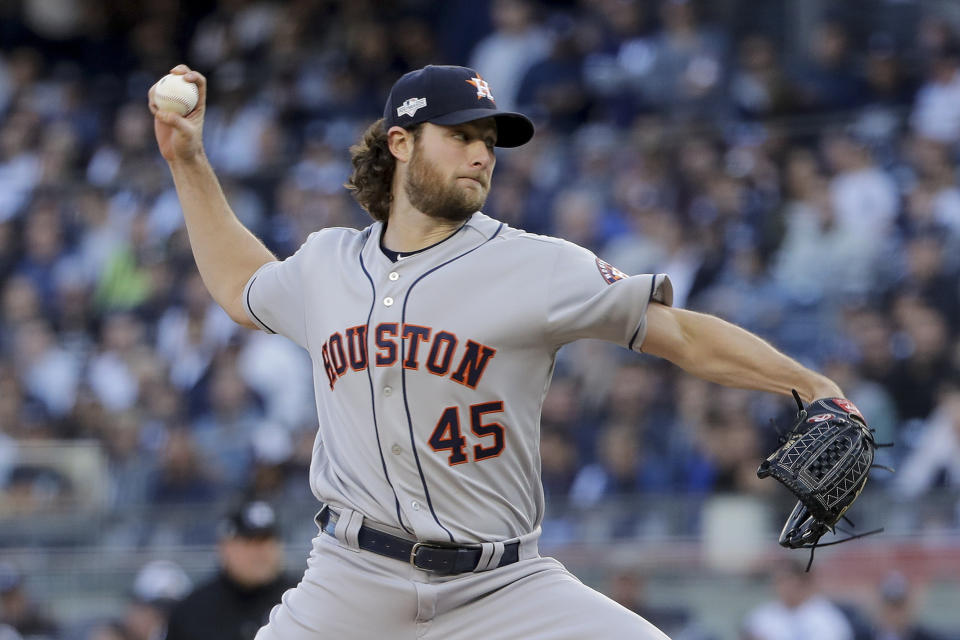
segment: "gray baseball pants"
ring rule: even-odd
[[[368,640],[590,640],[613,639],[669,640],[666,635],[641,617],[580,582],[555,559],[538,556],[535,539],[526,544],[521,540],[520,561],[500,568],[451,576],[440,576],[414,568],[409,564],[359,549],[348,533],[338,526],[336,538],[321,532],[315,539],[302,582],[284,594],[281,602],[272,609],[268,624],[259,630],[255,640],[318,640],[330,638]],[[360,521],[349,511],[340,515],[342,521]]]

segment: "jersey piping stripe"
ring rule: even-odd
[[[638,325],[628,345],[628,349],[633,350],[633,346],[635,341],[639,334],[640,330],[644,323],[643,319]],[[653,298],[656,288],[656,282],[657,276],[653,275],[651,283],[651,288],[650,293],[648,299],[648,305]]]
[[[407,417],[411,444],[424,492],[425,497],[432,516],[436,522],[447,534],[451,542],[455,541],[451,531],[441,523],[432,503],[423,470],[417,452],[416,442],[413,430],[412,418],[410,412],[406,386],[406,369],[401,366],[401,383],[405,409]],[[405,324],[407,302],[414,287],[427,276],[441,268],[463,257],[485,245],[499,234],[504,225],[500,223],[494,233],[483,242],[469,250],[429,270],[417,278],[410,286],[405,294],[401,317],[401,324]],[[405,358],[405,341],[401,339],[401,363]]]
[[[385,461],[379,434],[376,412],[375,394],[370,364],[370,355],[368,350],[367,360],[368,358],[367,374],[370,391],[371,407],[373,419],[373,424],[383,471],[386,480],[394,496],[397,518],[400,525],[407,533],[414,534],[404,523],[400,508],[400,502],[390,478]],[[375,284],[364,263],[361,251],[359,258],[361,268],[370,283],[372,294],[371,305],[366,324],[366,334],[368,342],[371,336],[370,329],[370,321],[377,300]],[[365,343],[364,348],[368,348]]]
[[[246,306],[253,318],[270,334],[276,334],[276,331],[272,330],[269,326],[260,319],[254,311],[250,302],[250,292],[258,276],[255,276],[248,286],[246,292]]]

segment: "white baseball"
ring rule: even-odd
[[[159,80],[155,87],[154,94],[154,101],[159,110],[172,111],[184,116],[191,112],[196,106],[199,96],[197,84],[184,80],[183,75],[169,74]]]

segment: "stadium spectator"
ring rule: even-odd
[[[820,112],[849,109],[860,105],[864,99],[864,84],[855,67],[848,26],[838,19],[827,18],[821,21],[814,29],[808,42],[809,54],[793,73],[797,96],[796,105],[807,112]]]
[[[598,439],[596,460],[580,468],[569,490],[570,504],[582,508],[596,507],[604,501],[618,500],[624,503],[636,495],[646,495],[666,492],[675,480],[675,462],[650,450],[636,425],[612,422],[602,425]],[[638,530],[645,527],[655,529],[661,525],[656,514],[636,513],[633,509],[623,508],[608,519],[609,535],[614,538],[629,538],[637,535]]]
[[[167,620],[172,608],[187,595],[192,586],[190,579],[177,563],[166,560],[155,560],[147,563],[138,571],[131,589],[131,597],[120,623],[128,640],[163,640],[166,636]]]
[[[9,562],[1,562],[0,567],[0,627],[9,626],[22,636],[32,640],[54,640],[58,637],[59,629],[57,624],[39,605],[27,591],[24,577],[20,569]]]
[[[129,312],[115,312],[103,318],[100,328],[100,338],[98,348],[90,358],[87,379],[92,390],[99,401],[110,411],[121,411],[131,409],[137,401],[140,382],[137,375],[139,364],[155,357],[145,341],[146,324]]]
[[[509,110],[516,108],[518,95],[524,75],[531,66],[548,56],[551,50],[550,34],[534,19],[535,3],[529,0],[492,0],[490,12],[494,30],[477,44],[471,55],[470,68],[482,70],[482,77],[496,90],[495,99],[499,108]]]
[[[63,232],[58,204],[50,195],[34,198],[24,216],[23,247],[23,254],[14,271],[29,278],[37,289],[43,307],[47,309],[52,308],[57,276],[60,271],[69,267],[64,258],[65,250]]]
[[[734,108],[739,116],[749,119],[756,119],[787,114],[795,109],[796,99],[793,86],[779,60],[774,42],[765,34],[753,34],[741,39],[738,48],[738,61],[730,80],[730,98]]]
[[[295,585],[295,581],[283,573],[283,550],[279,538],[279,529],[274,510],[265,502],[253,501],[242,505],[228,515],[221,526],[218,550],[220,565],[217,575],[201,584],[174,607],[169,618],[166,640],[252,640],[257,631],[266,621],[270,609],[279,602],[283,592]]]
[[[776,599],[762,604],[750,611],[744,620],[741,640],[789,640],[793,638],[816,638],[820,640],[853,640],[853,630],[841,610],[827,599],[817,588],[815,574],[804,572],[804,566],[797,562],[786,562],[778,565],[772,572],[773,585],[776,591]]]
[[[290,497],[290,493],[296,495],[294,483],[290,477],[291,460],[293,457],[294,437],[286,427],[268,422],[261,425],[251,436],[252,457],[246,494],[252,498],[269,502],[279,502]]]
[[[57,335],[47,321],[42,319],[35,319],[20,325],[15,334],[14,360],[18,369],[25,388],[32,397],[40,401],[48,415],[62,417],[70,412],[75,402],[80,375],[80,364],[65,350],[57,342]]]
[[[82,636],[84,640],[129,640],[128,636],[121,622],[114,620],[110,620],[105,622],[95,624]],[[5,638],[0,631],[0,639]]]
[[[929,74],[926,82],[917,93],[911,120],[912,127],[919,135],[942,143],[951,144],[960,141],[960,108],[957,101],[960,96],[960,53],[955,44],[950,44],[939,51],[929,67]]]
[[[6,113],[3,124],[0,128],[0,195],[0,221],[6,221],[19,216],[21,209],[28,205],[41,176],[41,164],[33,140],[39,126],[39,117],[30,111],[19,110]]]
[[[899,195],[893,178],[875,163],[870,150],[863,141],[848,132],[826,132],[822,139],[823,151],[830,168],[834,173],[829,185],[831,210],[837,231],[846,239],[848,259],[837,265],[838,270],[833,273],[838,290],[849,295],[863,295],[874,286],[873,274],[888,249],[894,222],[899,209]]]
[[[915,444],[901,464],[894,481],[896,487],[905,497],[914,498],[936,487],[960,487],[960,378],[956,374],[942,381],[939,388],[938,401],[934,410],[924,423]]]
[[[578,466],[578,452],[570,438],[555,428],[541,428],[541,478],[547,500],[556,499],[558,504],[566,498],[574,481]]]
[[[207,409],[194,420],[192,428],[199,451],[208,464],[208,469],[220,483],[226,486],[241,486],[248,478],[253,456],[253,436],[264,420],[262,410],[252,392],[240,376],[233,359],[221,357],[212,367],[208,381],[206,403]]]
[[[902,290],[890,301],[890,312],[896,318],[901,330],[898,335],[902,354],[884,382],[896,404],[898,414],[901,419],[924,419],[934,409],[939,382],[949,377],[952,372],[949,326],[944,315],[934,308],[922,302],[912,291]]]
[[[235,331],[235,326],[221,309],[215,305],[203,285],[198,273],[190,273],[185,279],[181,303],[169,306],[160,317],[156,326],[156,349],[168,365],[170,381],[179,389],[188,390],[194,387],[206,373],[215,354],[224,348]]]
[[[927,227],[918,229],[906,237],[902,247],[903,259],[902,270],[890,289],[890,299],[895,298],[898,291],[905,291],[937,311],[945,321],[947,330],[952,336],[957,333],[956,327],[960,327],[960,297],[956,294],[960,286],[957,265],[951,264],[955,259],[951,258],[951,251],[956,248],[951,241],[948,230],[936,223]],[[920,195],[915,192],[912,196]]]
[[[610,577],[609,586],[605,591],[613,600],[649,621],[674,640],[709,640],[716,637],[703,629],[695,620],[691,612],[682,606],[659,606],[649,602],[649,591],[647,581],[638,570],[618,570]]]
[[[548,56],[531,64],[522,77],[516,99],[519,108],[552,129],[567,134],[576,130],[587,118],[593,103],[587,90],[582,71],[584,60],[583,40],[590,37],[572,17],[556,18],[552,28],[552,42]]]
[[[877,610],[875,616],[875,629],[870,637],[871,640],[946,640],[949,636],[930,628],[920,620],[917,612],[918,600],[917,588],[900,572],[890,572],[877,587]]]
[[[707,118],[717,106],[716,102],[725,86],[728,44],[725,35],[718,28],[701,23],[694,0],[660,0],[659,15],[662,27],[653,38],[653,61],[649,73],[642,83],[648,101],[678,119]]]
[[[833,205],[827,195],[827,180],[814,153],[810,149],[797,148],[790,150],[784,169],[785,195],[782,212],[785,228],[782,241],[771,265],[771,271],[776,285],[793,304],[818,301],[830,293],[829,288],[834,281],[832,277],[840,268],[843,253],[838,251],[845,238],[836,221]]]
[[[699,482],[689,488],[707,488],[712,492],[727,493],[732,492],[761,494],[770,490],[769,484],[759,482],[756,476],[756,461],[762,458],[761,449],[762,440],[751,410],[749,395],[739,390],[727,389],[713,390],[710,403],[702,420],[696,423],[699,456],[688,462],[687,468],[703,467],[691,473],[689,482],[696,478]]]
[[[214,501],[219,494],[220,487],[211,476],[205,465],[201,464],[202,455],[190,433],[185,427],[175,425],[165,433],[166,441],[161,453],[158,469],[151,475],[147,494],[151,502],[170,505],[199,504],[208,504]]]

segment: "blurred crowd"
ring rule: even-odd
[[[823,11],[801,26],[791,22],[800,3],[698,2],[694,0],[449,0],[445,1],[233,0],[124,2],[120,0],[18,0],[0,3],[0,504],[5,514],[31,514],[69,504],[88,489],[64,471],[23,454],[38,441],[98,442],[109,470],[102,505],[113,514],[138,505],[203,505],[242,494],[273,501],[309,498],[306,471],[316,431],[310,365],[305,354],[285,340],[237,328],[212,301],[196,273],[171,180],[156,147],[145,98],[148,87],[177,63],[186,62],[209,77],[206,148],[236,214],[281,258],[291,254],[311,231],[327,226],[365,226],[369,220],[341,186],[350,172],[346,148],[380,112],[389,87],[400,74],[428,63],[467,64],[488,80],[498,105],[531,114],[539,130],[531,145],[501,153],[486,212],[514,226],[575,241],[628,273],[667,272],[673,280],[677,305],[714,313],[749,329],[835,379],[874,425],[899,473],[876,482],[891,494],[910,499],[941,488],[960,489],[960,196],[955,165],[960,149],[960,21],[939,2],[847,3],[859,12]],[[771,491],[754,477],[757,462],[777,441],[770,417],[787,425],[790,400],[712,387],[659,362],[589,341],[562,350],[542,421],[543,477],[548,500],[588,507],[613,496]],[[783,628],[784,608],[773,605],[745,620],[745,637],[762,640],[764,625]],[[904,638],[909,616],[892,611],[884,638]],[[888,583],[884,603],[904,604],[908,594]],[[800,578],[786,576],[786,599],[805,589]],[[616,535],[636,535],[644,523],[631,518]],[[106,629],[97,638],[125,638],[124,632]]]
[[[282,571],[283,548],[272,525],[221,532],[217,545],[218,567],[196,585],[178,563],[164,559],[151,560],[141,567],[126,590],[124,603],[113,616],[86,616],[74,623],[61,623],[47,613],[15,566],[0,564],[0,640],[195,640],[251,640],[284,590],[296,584],[297,578]],[[898,571],[890,571],[872,588],[854,598],[826,588],[816,574],[804,571],[803,563],[786,563],[751,578],[770,593],[741,614],[734,630],[726,635],[708,627],[683,600],[666,602],[653,594],[649,580],[638,571],[616,570],[601,587],[609,597],[648,620],[674,640],[789,640],[815,638],[821,640],[960,640],[960,629],[942,629],[925,621],[920,611],[927,594],[925,588]],[[247,504],[256,505],[270,509],[261,501]]]
[[[342,186],[349,173],[348,146],[380,112],[389,87],[401,73],[428,63],[468,64],[488,80],[498,105],[531,114],[539,131],[528,146],[501,152],[486,212],[516,227],[574,240],[628,273],[667,272],[673,280],[677,305],[721,315],[830,375],[864,411],[900,472],[879,484],[907,498],[960,484],[960,200],[955,164],[960,146],[960,21],[921,2],[895,3],[901,14],[874,29],[862,14],[820,12],[802,30],[789,22],[797,3],[773,3],[755,12],[736,0],[566,0],[335,1],[331,0],[63,1],[21,0],[0,4],[0,501],[8,513],[30,513],[68,503],[85,490],[64,471],[28,461],[22,452],[40,440],[100,442],[109,470],[103,505],[115,513],[134,505],[208,504],[238,494],[275,500],[309,497],[306,476],[315,430],[310,362],[286,340],[237,328],[211,300],[196,272],[170,175],[157,151],[145,98],[148,87],[177,63],[186,62],[209,77],[206,149],[236,214],[281,258],[291,254],[311,231],[328,226],[365,226],[369,220]],[[754,474],[757,462],[777,441],[770,417],[789,423],[790,400],[708,386],[666,365],[591,341],[563,349],[542,419],[543,477],[549,500],[588,506],[615,495],[770,491]]]

